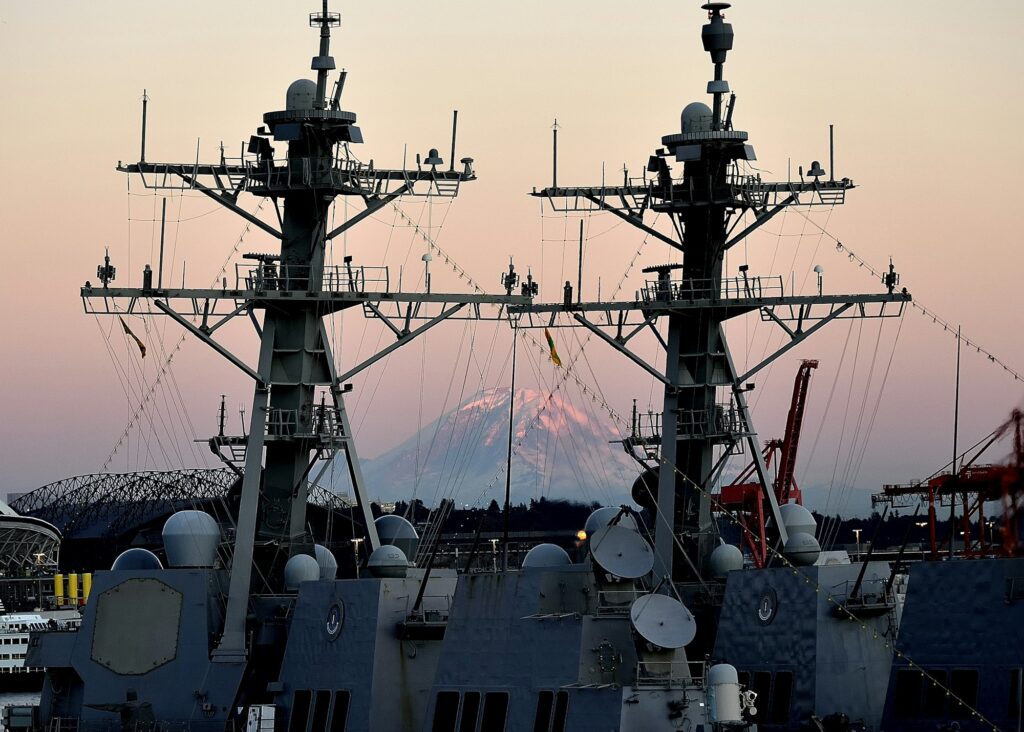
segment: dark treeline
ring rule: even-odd
[[[884,519],[877,513],[864,517],[827,516],[813,513],[819,527],[818,536],[825,548],[855,546],[859,530],[861,547],[866,548],[873,537],[878,548],[897,548],[906,540],[910,546],[926,545],[930,537],[924,512],[917,515],[889,513]],[[510,514],[510,530],[514,532],[536,531],[573,532],[583,528],[586,518],[601,504],[576,502],[571,500],[541,498],[511,506]],[[503,527],[502,507],[495,499],[486,508],[466,507],[454,509],[444,525],[444,533],[472,533],[481,525],[484,533],[501,531]],[[395,514],[406,516],[418,525],[428,520],[429,508],[416,498],[411,508],[407,502],[397,502]],[[719,517],[719,527],[726,541],[738,543],[739,529],[727,519]],[[947,509],[942,509],[937,530],[937,537],[940,543],[948,541],[950,529]],[[986,539],[999,541],[999,524],[985,527]],[[958,542],[962,541],[962,523],[958,516],[955,529]],[[975,542],[979,537],[979,527],[976,522],[971,525],[971,537]],[[374,516],[380,515],[379,506],[373,504]],[[645,516],[646,524],[651,525],[649,518]]]
[[[509,521],[511,532],[537,531],[577,531],[583,528],[585,521],[592,511],[600,507],[599,503],[584,503],[559,499],[531,499],[528,504],[516,504],[511,507]],[[482,523],[482,532],[494,532],[502,530],[504,523],[502,507],[495,499],[486,508],[474,507],[455,508],[442,528],[445,533],[474,533]],[[412,502],[412,507],[406,502],[397,502],[394,513],[408,518],[417,525],[426,521],[431,510],[417,499]],[[380,515],[379,507],[373,503],[374,516]]]

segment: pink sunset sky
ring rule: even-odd
[[[29,3],[0,0],[0,90],[5,101],[0,140],[0,229],[4,266],[0,327],[0,496],[100,469],[181,332],[163,318],[130,320],[151,350],[141,363],[113,321],[84,314],[77,292],[109,247],[120,285],[139,285],[143,264],[155,263],[159,198],[113,170],[117,162],[138,159],[142,89],[150,94],[147,159],[178,162],[217,158],[222,140],[230,157],[260,124],[263,112],[283,108],[286,86],[309,72],[318,36],[306,23],[317,3],[241,0],[154,2]],[[739,0],[727,14],[737,36],[724,73],[738,97],[734,125],[749,132],[764,177],[778,180],[817,159],[828,168],[828,124],[836,125],[836,175],[857,182],[844,207],[780,216],[728,255],[727,273],[748,262],[752,274],[778,274],[806,295],[815,290],[814,264],[824,267],[824,292],[880,292],[882,284],[836,249],[833,237],[879,269],[892,259],[914,297],[1015,369],[1024,369],[1020,238],[1016,196],[1024,154],[1019,127],[1024,114],[1024,5],[1015,2]],[[560,123],[559,184],[591,185],[621,179],[623,164],[637,175],[662,136],[678,130],[679,111],[690,101],[703,101],[712,66],[699,41],[704,16],[697,2],[395,0],[388,3],[331,3],[344,17],[331,52],[349,75],[342,106],[357,113],[366,142],[356,153],[391,168],[435,146],[447,160],[452,109],[459,110],[459,156],[474,156],[480,180],[466,185],[456,203],[409,201],[402,206],[480,286],[494,293],[510,255],[540,278],[542,300],[560,300],[562,280],[575,279],[577,218],[562,218],[525,194],[551,181],[551,121]],[[883,484],[925,477],[950,458],[956,340],[915,309],[902,321],[833,324],[756,379],[755,420],[764,439],[781,433],[799,358],[818,358],[797,477],[812,508],[866,511],[868,494]],[[373,457],[391,448],[480,388],[508,385],[509,328],[460,322],[443,325],[357,378],[349,402],[363,455]],[[234,425],[252,393],[245,377],[192,340],[173,357],[173,375],[110,464],[111,471],[213,464],[191,440],[213,434],[219,394],[227,394]],[[167,280],[207,288],[243,233],[244,222],[193,191],[168,194]],[[644,280],[640,267],[678,259],[664,247],[607,215],[587,217],[583,297],[631,297]],[[585,333],[555,330],[560,356],[619,416],[660,404],[653,381],[607,346],[591,340],[579,358]],[[402,270],[405,290],[421,287],[424,241],[390,208],[334,244],[331,257]],[[961,390],[961,446],[969,445],[1003,422],[1024,391],[1002,368],[965,346]],[[385,328],[353,311],[331,325],[342,365],[351,366],[391,340]],[[753,317],[728,326],[737,361],[751,364],[782,335]],[[547,389],[559,377],[536,349],[520,349],[520,386]],[[470,286],[435,256],[432,290],[466,292]],[[248,322],[239,322],[225,335],[230,346],[253,358],[256,343]],[[252,230],[239,251],[269,251],[275,242]],[[562,390],[570,404],[592,399],[570,381]],[[640,355],[658,358],[654,339],[637,340]],[[336,205],[336,221],[362,209]]]

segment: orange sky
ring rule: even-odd
[[[142,264],[154,261],[156,199],[112,169],[117,161],[137,159],[141,90],[151,94],[148,159],[180,161],[216,157],[221,139],[233,155],[268,110],[281,108],[287,84],[308,72],[317,34],[306,26],[306,5],[266,1],[34,3],[0,0],[0,89],[6,102],[0,137],[0,217],[6,275],[0,293],[0,399],[7,417],[0,424],[0,494],[99,469],[135,407],[138,392],[160,367],[159,332],[168,351],[179,339],[172,323],[149,321],[152,357],[123,385],[113,364],[134,363],[122,337],[104,338],[112,323],[83,315],[77,293],[109,245],[121,284],[138,284]],[[836,124],[837,173],[858,183],[846,206],[811,218],[878,267],[891,255],[912,293],[1011,365],[1024,369],[1024,347],[1017,329],[1022,304],[1015,197],[1023,153],[1021,139],[1024,8],[1016,2],[966,4],[950,0],[832,3],[809,0],[740,1],[727,13],[737,37],[724,74],[738,95],[735,125],[749,132],[766,176],[784,180],[787,168],[827,159],[827,124]],[[432,146],[447,154],[452,108],[460,111],[459,155],[473,155],[480,176],[452,206],[409,203],[403,210],[436,233],[439,245],[491,292],[510,254],[542,278],[542,299],[558,299],[558,283],[575,271],[575,222],[546,213],[525,192],[550,180],[550,122],[560,121],[560,183],[593,184],[619,176],[624,162],[637,173],[662,135],[677,130],[679,109],[703,94],[712,67],[698,40],[703,18],[696,2],[619,3],[608,0],[500,3],[400,1],[335,5],[345,18],[332,53],[350,73],[343,106],[358,113],[366,141],[359,155],[393,167]],[[950,453],[954,342],[929,320],[912,311],[895,339],[897,324],[836,325],[790,354],[758,382],[755,419],[764,438],[781,432],[797,360],[813,356],[823,362],[812,387],[799,481],[819,508],[867,507],[865,495],[880,484],[924,477]],[[403,439],[475,387],[507,383],[508,331],[459,323],[441,327],[357,380],[351,404],[363,453],[372,457]],[[162,467],[205,459],[185,438],[211,433],[219,394],[228,393],[233,413],[250,399],[248,383],[191,341],[173,361],[182,403],[168,390],[142,433],[161,433],[160,419],[192,423],[147,449],[138,432],[118,454],[112,468]],[[825,267],[825,291],[878,291],[881,286],[794,212],[730,253],[728,272],[747,260],[753,273],[775,272],[811,291],[814,263]],[[178,280],[184,260],[191,285],[208,287],[243,229],[240,220],[187,191],[170,199],[169,264]],[[964,352],[961,445],[985,435],[1020,401],[1021,387],[980,355]],[[365,264],[405,265],[406,288],[421,274],[422,243],[391,211],[336,244]],[[643,239],[608,216],[589,219],[584,294],[609,296]],[[643,409],[659,399],[649,379],[601,344],[590,343],[578,372],[623,416],[635,396]],[[356,313],[336,324],[344,362],[351,364],[389,336]],[[762,353],[770,329],[752,320],[732,324],[733,348],[744,363]],[[641,285],[639,267],[672,259],[663,246],[647,243],[622,288],[624,297]],[[468,286],[435,260],[433,289],[466,290]],[[523,362],[523,386],[551,380],[551,364]],[[247,356],[255,353],[250,328],[240,322],[228,340]],[[876,418],[867,430],[893,344],[897,346]],[[242,250],[267,250],[273,242],[252,232]],[[560,331],[563,360],[583,337]],[[855,489],[846,503],[839,499],[844,475]],[[588,399],[570,385],[568,399]],[[476,356],[465,371],[470,339]],[[638,346],[653,358],[653,341]]]

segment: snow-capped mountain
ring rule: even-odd
[[[362,463],[371,498],[378,501],[408,500],[415,496],[431,506],[446,497],[453,497],[457,504],[488,504],[492,498],[503,501],[509,417],[509,388],[499,388],[481,392],[381,456]],[[511,495],[513,503],[522,503],[542,496],[608,503],[624,503],[639,469],[619,444],[609,444],[620,436],[608,415],[589,402],[577,406],[560,396],[526,389],[516,391],[513,409],[514,432],[511,468]]]

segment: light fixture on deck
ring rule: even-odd
[[[814,266],[813,271],[817,274],[818,289],[818,293],[820,297],[822,294],[823,276],[824,268],[819,264]]]
[[[428,153],[424,163],[428,165],[435,166],[442,165],[444,160],[440,157],[439,152],[436,148],[431,148]]]
[[[428,294],[431,292],[431,278],[429,270],[429,265],[433,258],[431,253],[428,252],[422,255],[421,259],[424,263],[425,267],[425,287]]]

